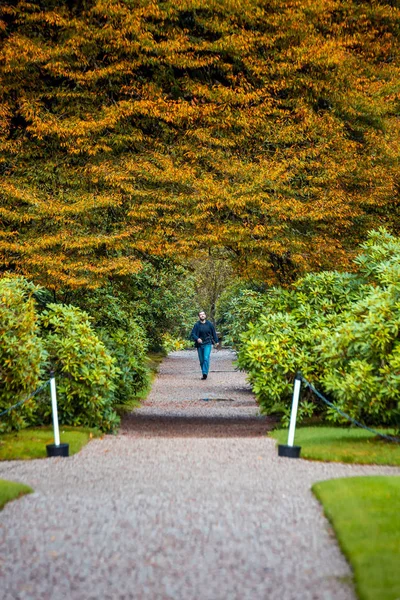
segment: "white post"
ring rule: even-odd
[[[51,394],[52,410],[53,425],[54,435],[54,441],[56,446],[59,446],[60,444],[59,426],[58,421],[57,400],[56,395],[56,387],[54,373],[55,372],[51,372],[50,383]]]
[[[294,443],[295,430],[299,398],[300,394],[301,382],[301,374],[297,373],[295,378],[293,394],[291,413],[287,445],[293,447]]]

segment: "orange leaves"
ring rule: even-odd
[[[237,268],[252,277],[272,278],[277,258],[289,255],[297,270],[345,266],[353,248],[371,227],[398,219],[395,201],[399,171],[400,126],[396,117],[399,76],[399,43],[395,33],[400,20],[400,10],[375,3],[328,0],[273,0],[266,5],[260,0],[192,0],[128,2],[124,0],[95,0],[87,10],[69,12],[68,4],[19,3],[13,8],[0,8],[10,26],[4,33],[0,94],[0,171],[3,176],[0,191],[1,263],[62,286],[95,285],[111,274],[135,272],[141,256],[168,256],[178,260],[202,249],[226,248]]]
[[[10,36],[0,51],[0,60],[3,64],[4,73],[16,76],[18,72],[22,72],[28,64],[42,63],[49,59],[51,51],[38,40],[32,39],[22,35],[15,34]]]

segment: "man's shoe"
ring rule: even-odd
[[[202,379],[202,380],[206,380],[207,378],[207,374],[203,374]]]

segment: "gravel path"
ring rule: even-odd
[[[79,454],[67,459],[58,458],[39,461],[0,463],[0,477],[27,483],[35,489],[35,493],[8,504],[0,514],[0,596],[2,600],[72,600],[107,599],[168,600],[346,600],[354,598],[349,567],[340,552],[330,528],[310,490],[312,482],[336,477],[369,474],[400,474],[400,469],[311,462],[278,458],[273,440],[266,438],[265,433],[272,423],[259,415],[242,373],[233,371],[230,351],[213,352],[209,380],[202,382],[195,352],[188,351],[171,354],[163,363],[150,395],[143,407],[125,420],[119,435],[92,441]]]

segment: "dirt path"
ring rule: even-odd
[[[270,423],[259,415],[242,373],[234,372],[230,353],[212,354],[212,371],[206,383],[201,381],[195,354],[190,352],[172,354],[163,363],[151,394],[143,407],[125,421],[119,435],[93,441],[78,454],[68,459],[0,463],[0,477],[29,483],[36,493],[8,504],[0,514],[0,597],[5,600],[109,600],[349,600],[354,598],[349,570],[318,504],[309,490],[312,482],[334,477],[376,473],[399,474],[400,469],[317,463],[278,458],[274,441],[264,437]]]

